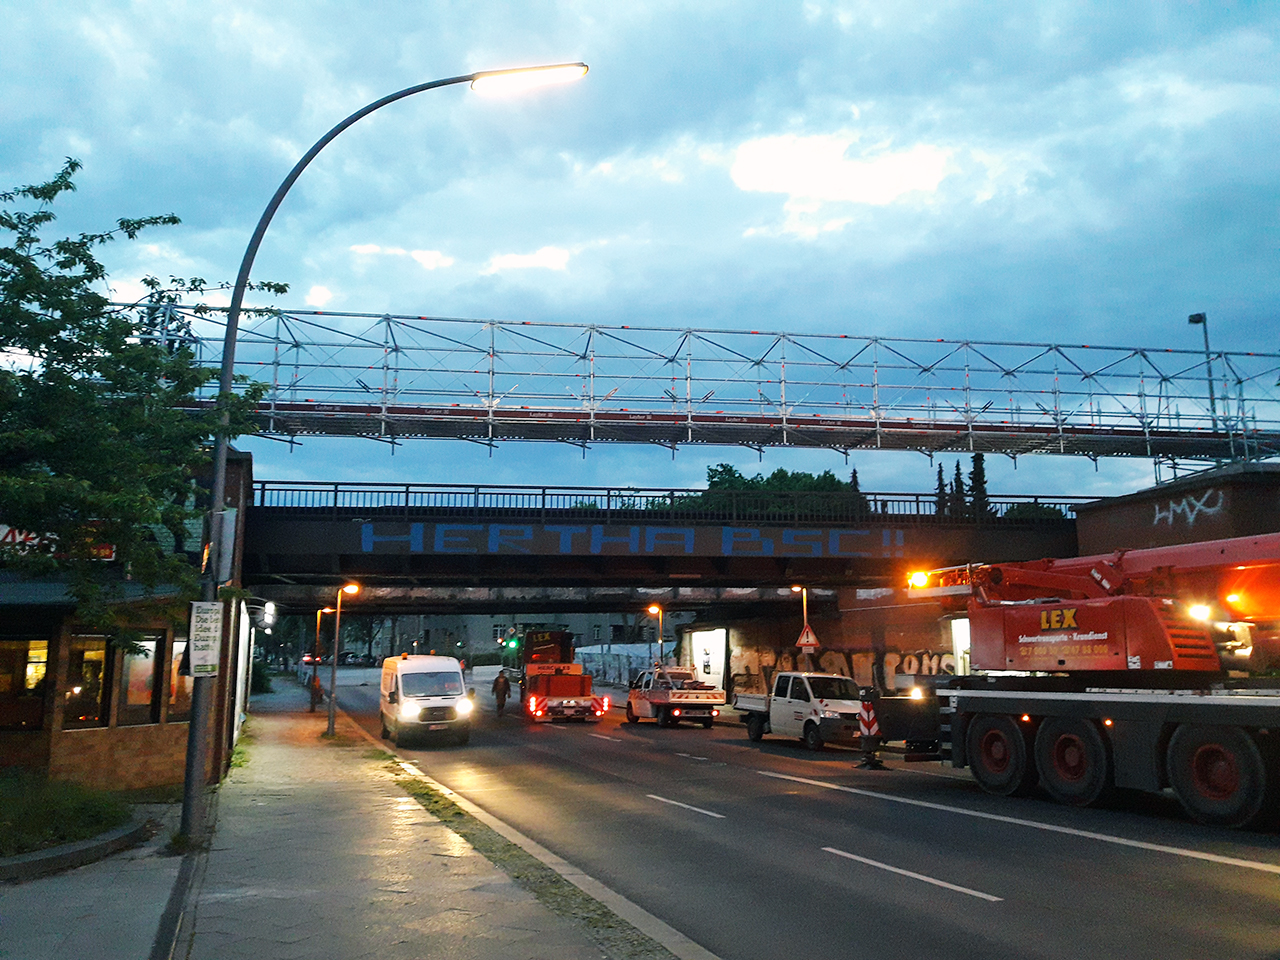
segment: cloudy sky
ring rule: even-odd
[[[254,276],[291,284],[281,305],[356,312],[938,337],[1198,347],[1188,313],[1207,311],[1215,348],[1276,351],[1280,285],[1280,10],[1271,4],[1187,2],[717,2],[431,2],[0,0],[8,41],[0,85],[0,184],[45,180],[69,155],[85,162],[77,194],[60,209],[64,230],[99,229],[121,216],[175,212],[184,222],[105,252],[116,291],[128,296],[144,273],[232,280],[253,225],[281,178],[318,135],[364,103],[414,83],[486,69],[579,59],[592,68],[581,82],[511,99],[484,98],[459,85],[395,103],[342,135],[302,176],[269,231]],[[413,441],[395,451],[371,441],[310,440],[298,448],[250,439],[259,478],[592,484],[700,485],[708,463],[732,462],[745,471],[848,469],[836,452],[682,448],[674,458],[664,448],[504,444],[492,452],[468,443]],[[993,492],[1083,493],[1131,490],[1151,479],[1150,463],[1043,458],[989,462]],[[866,489],[928,490],[934,470],[922,455],[866,452],[852,458]]]

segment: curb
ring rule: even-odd
[[[0,882],[24,882],[94,862],[121,850],[135,845],[146,838],[151,821],[135,817],[129,824],[86,840],[45,849],[0,860]]]

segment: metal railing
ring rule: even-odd
[[[865,522],[883,519],[899,522],[973,522],[1014,523],[1055,521],[1069,518],[1076,506],[1098,499],[1089,497],[990,496],[988,513],[979,519],[969,506],[964,512],[951,512],[935,493],[866,492],[862,493],[618,487],[612,488],[539,486],[256,481],[253,505],[279,515],[320,519],[391,518],[438,519],[502,518],[544,522],[582,520],[603,523],[635,522],[726,523]]]

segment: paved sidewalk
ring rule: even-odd
[[[18,884],[0,886],[0,957],[4,960],[63,960],[92,957],[96,960],[144,960],[150,955],[159,922],[181,866],[181,857],[166,855],[163,849],[178,825],[180,805],[140,805],[136,812],[161,822],[161,829],[146,843],[77,869]]]
[[[348,720],[340,716],[336,743],[321,739],[327,715],[306,713],[306,692],[281,678],[274,694],[253,698],[248,765],[234,770],[219,792],[216,830],[202,875],[197,877],[193,905],[175,955],[200,960],[339,960],[443,957],[460,960],[599,960],[602,951],[567,921],[549,911],[395,786],[393,773]]]

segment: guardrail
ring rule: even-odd
[[[491,517],[537,521],[587,520],[602,523],[633,522],[727,523],[866,522],[884,519],[900,522],[993,523],[1037,523],[1066,521],[1077,506],[1098,499],[1087,497],[990,496],[988,511],[977,517],[970,505],[955,511],[935,493],[831,492],[654,488],[611,488],[496,485],[356,483],[257,481],[253,505],[279,515],[325,519],[381,518],[452,519]]]

